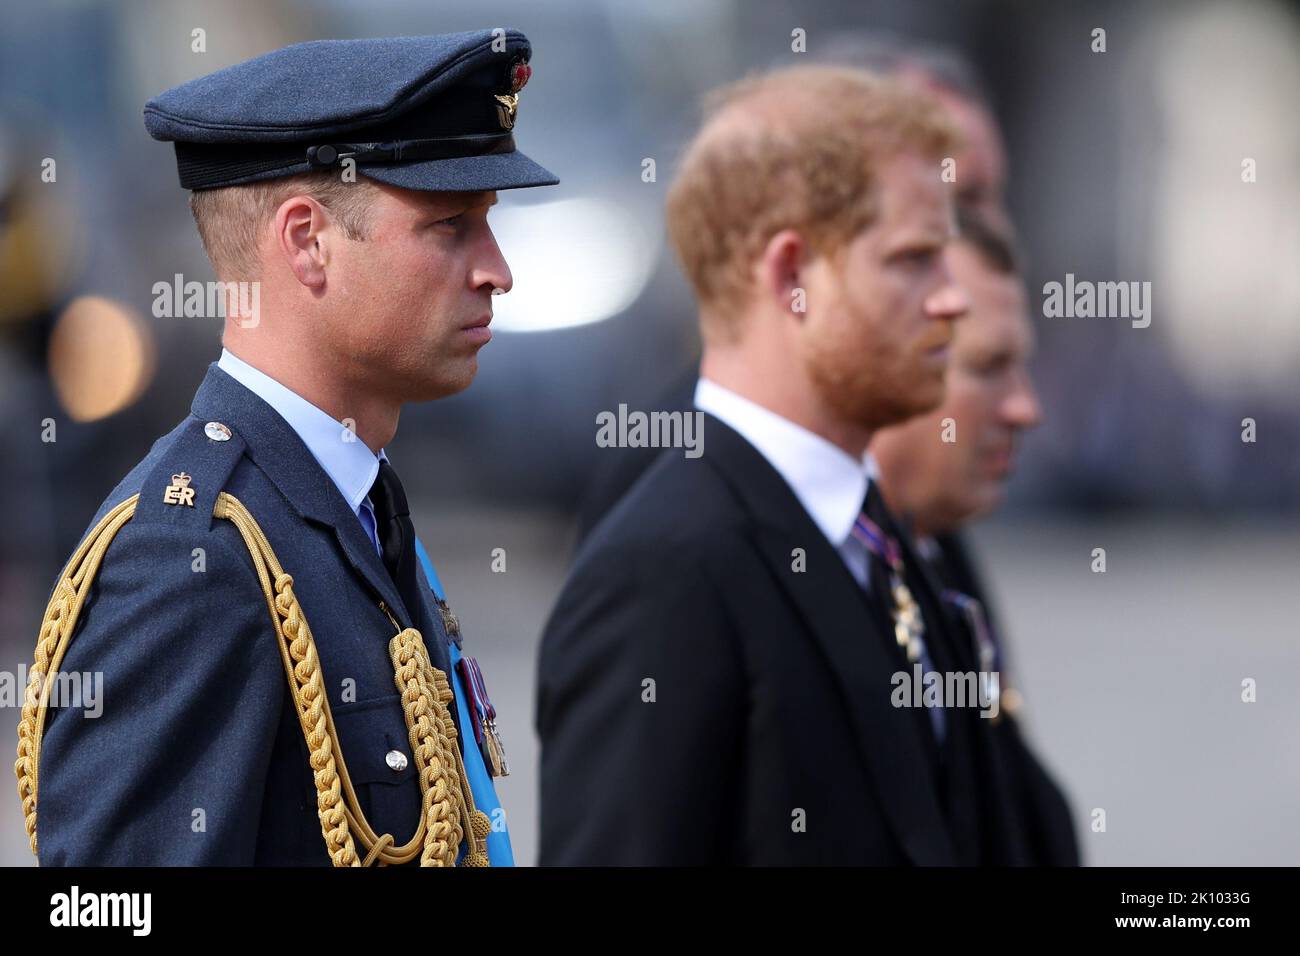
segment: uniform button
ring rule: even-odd
[[[385,759],[389,767],[396,772],[400,772],[406,768],[408,763],[406,755],[398,750],[391,750],[387,754]]]
[[[212,421],[205,424],[205,433],[208,438],[215,441],[228,441],[232,436],[231,430],[223,423]]]

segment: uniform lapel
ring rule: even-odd
[[[432,591],[421,567],[416,569],[421,599],[419,607],[407,608],[378,553],[352,509],[298,435],[268,403],[212,363],[194,399],[191,412],[201,419],[223,421],[246,442],[248,455],[284,495],[292,508],[305,520],[330,528],[344,556],[376,601],[383,601],[402,626],[419,629],[434,666],[450,676],[450,657],[441,616],[434,607]]]
[[[423,637],[433,665],[447,675],[451,684],[451,666],[448,645],[449,637],[441,611],[436,607],[434,593],[423,568],[423,563],[417,560],[417,581],[421,598],[420,607],[410,609],[414,624]],[[451,706],[453,715],[457,712],[454,700]]]
[[[364,581],[376,600],[382,600],[404,626],[417,626],[412,620],[420,611],[407,612],[397,590],[360,521],[298,435],[272,407],[213,363],[195,396],[191,412],[200,419],[220,421],[239,433],[247,445],[247,454],[278,488],[292,507],[305,520],[329,527],[355,573]]]
[[[912,862],[919,865],[951,865],[957,858],[939,802],[938,782],[915,716],[891,704],[891,677],[900,667],[891,653],[892,636],[882,635],[844,561],[813,522],[782,478],[746,440],[711,414],[706,419],[703,458],[722,475],[753,519],[756,545],[789,599],[794,603],[827,660],[852,721],[859,752],[874,783],[894,834]],[[807,558],[806,572],[792,572],[791,555],[794,548],[803,548]]]

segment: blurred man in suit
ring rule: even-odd
[[[537,718],[542,744],[542,864],[966,864],[1025,861],[1014,818],[975,708],[911,707],[890,693],[899,674],[973,672],[977,663],[929,572],[885,510],[867,448],[875,431],[934,409],[941,401],[952,329],[968,305],[946,269],[944,251],[953,230],[950,190],[937,173],[956,145],[954,131],[936,102],[899,84],[853,70],[804,66],[746,80],[718,94],[669,194],[668,227],[698,299],[704,351],[694,404],[703,414],[703,456],[670,448],[589,536],[543,636]]]
[[[954,339],[944,402],[936,410],[876,434],[871,448],[881,467],[881,487],[892,512],[908,520],[918,540],[949,531],[996,508],[1002,502],[1019,433],[1038,424],[1042,413],[1026,366],[1033,347],[1033,329],[1028,317],[1028,301],[1009,237],[969,210],[958,213],[959,235],[946,253],[950,270],[970,299],[971,311]]]
[[[959,209],[969,209],[1000,229],[1008,229],[1009,218],[1004,206],[1007,171],[1006,148],[987,95],[974,69],[954,50],[911,42],[897,37],[846,34],[828,43],[818,58],[828,65],[852,67],[891,77],[933,96],[944,108],[960,133],[961,141],[954,154],[956,175],[954,199]],[[579,541],[584,538],[654,462],[658,450],[646,447],[604,448],[580,503],[577,519]],[[699,376],[699,362],[694,360],[670,382],[666,380],[647,407],[657,410],[685,411],[694,410],[694,392]]]
[[[879,466],[880,486],[889,509],[910,527],[919,553],[943,588],[942,595],[967,632],[974,654],[987,653],[986,668],[999,674],[1001,719],[989,725],[1010,792],[1017,804],[1030,863],[1077,865],[1078,848],[1064,795],[1026,748],[1015,716],[1021,697],[1007,677],[1006,651],[979,576],[957,529],[995,509],[1002,502],[1019,433],[1038,424],[1042,413],[1026,366],[1033,347],[1033,329],[1028,317],[1028,300],[1010,235],[967,206],[958,213],[959,237],[945,252],[954,279],[969,296],[971,310],[954,337],[944,403],[933,412],[876,433],[870,446]]]

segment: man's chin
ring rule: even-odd
[[[1005,482],[998,480],[992,481],[986,480],[982,481],[974,480],[971,485],[976,489],[973,493],[966,509],[966,513],[961,522],[963,524],[983,518],[991,514],[1000,508],[1005,498]]]
[[[930,413],[938,409],[943,403],[946,393],[943,379],[941,378],[927,387],[919,387],[908,393],[899,393],[894,399],[892,406],[893,415],[892,420],[879,427],[899,424]]]
[[[417,402],[435,401],[458,394],[469,388],[477,374],[477,358],[471,357],[467,362],[459,363],[455,370],[445,370],[437,377],[422,382],[415,397],[407,400]]]
[[[925,370],[917,370],[910,378],[900,381],[896,375],[892,382],[880,377],[869,381],[865,376],[832,378],[814,375],[814,381],[824,402],[836,411],[843,420],[873,431],[897,425],[935,410],[942,404],[946,394],[943,374],[935,375]]]

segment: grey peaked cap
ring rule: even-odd
[[[513,133],[520,91],[531,76],[531,45],[520,31],[486,30],[433,36],[351,40],[321,40],[295,44],[174,87],[149,101],[144,110],[145,126],[154,139],[174,142],[182,187],[193,189],[218,188],[341,166],[349,157],[364,176],[400,187],[419,190],[482,191],[557,184],[556,176],[515,149]]]

